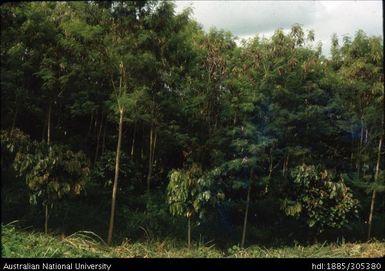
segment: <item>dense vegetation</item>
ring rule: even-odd
[[[173,3],[168,1],[90,2],[28,2],[8,3],[1,5],[1,172],[2,176],[1,201],[3,223],[19,220],[18,225],[61,235],[67,242],[58,244],[58,251],[44,251],[45,255],[65,256],[75,232],[93,232],[108,243],[123,244],[113,251],[105,247],[93,256],[124,256],[116,250],[130,251],[124,244],[157,241],[162,246],[172,240],[177,243],[188,241],[188,247],[210,243],[226,250],[233,248],[238,251],[228,253],[263,257],[262,248],[246,252],[238,249],[248,246],[278,246],[342,240],[352,242],[384,238],[385,217],[383,140],[384,106],[383,37],[368,36],[360,30],[352,37],[332,37],[331,57],[322,56],[321,44],[315,44],[315,33],[294,24],[289,32],[278,29],[271,38],[256,38],[238,42],[231,33],[215,29],[205,32],[190,16],[190,9],[176,15]],[[12,256],[13,227],[6,226],[2,228],[2,256]],[[222,252],[214,250],[205,256],[220,257]],[[293,255],[278,249],[270,255]],[[60,242],[47,239],[41,242]]]
[[[243,249],[236,245],[230,247],[226,250],[221,250],[217,248],[212,244],[198,243],[190,249],[186,247],[184,243],[169,239],[161,240],[153,240],[149,242],[137,242],[133,243],[124,241],[119,245],[113,247],[109,247],[101,240],[91,232],[84,231],[75,233],[60,239],[51,236],[29,231],[18,230],[12,225],[2,226],[3,238],[2,257],[23,258],[63,258],[67,257],[76,258],[82,257],[93,258],[104,258],[108,257],[121,258],[194,258],[294,258],[302,257],[317,258],[337,258],[360,257],[367,258],[384,256],[384,251],[383,242],[375,241],[368,243],[351,243],[329,244],[324,243],[305,246],[298,243],[292,246],[274,247],[269,248],[264,246],[253,245],[245,249]]]

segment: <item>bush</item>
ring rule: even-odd
[[[287,215],[299,218],[305,221],[309,228],[315,228],[318,234],[329,228],[340,228],[347,224],[349,216],[357,212],[358,201],[354,199],[350,188],[346,186],[342,177],[337,178],[333,173],[327,170],[322,170],[314,166],[302,165],[295,168],[292,172],[293,189],[291,197],[284,199],[282,207]]]
[[[13,130],[11,131],[1,131],[2,147],[1,145],[2,156],[7,161],[1,165],[5,167],[4,171],[12,172],[14,174],[13,179],[19,177],[25,180],[29,194],[30,203],[33,205],[41,204],[46,206],[46,223],[48,218],[48,205],[52,208],[53,204],[68,196],[75,195],[79,195],[88,180],[89,174],[89,162],[83,152],[73,152],[63,145],[50,145],[45,142],[41,142],[31,141],[28,136],[24,134],[19,130]]]

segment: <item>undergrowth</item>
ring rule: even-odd
[[[22,258],[56,258],[99,257],[106,258],[110,257],[121,258],[131,258],[135,257],[152,258],[220,258],[224,257],[233,258],[304,258],[309,257],[313,258],[366,257],[383,257],[385,254],[385,242],[375,241],[364,243],[322,244],[316,244],[308,246],[296,245],[290,247],[270,248],[259,246],[251,246],[245,249],[234,246],[226,250],[217,249],[214,244],[206,243],[195,243],[192,249],[188,249],[185,244],[171,239],[161,240],[150,240],[146,242],[132,242],[125,240],[119,245],[109,247],[100,237],[93,233],[88,231],[80,231],[66,237],[62,237],[29,231],[25,229],[20,229],[13,223],[1,226],[2,234],[2,238],[1,253],[2,257]]]

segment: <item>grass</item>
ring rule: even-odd
[[[241,249],[237,246],[233,246],[226,251],[222,251],[218,249],[212,244],[196,244],[193,248],[189,250],[184,243],[173,240],[151,241],[139,243],[131,243],[128,241],[123,241],[120,245],[108,247],[101,238],[92,232],[82,231],[63,238],[55,236],[19,229],[11,223],[6,225],[2,225],[2,257],[22,258],[56,258],[99,257],[106,258],[110,257],[123,258],[141,257],[148,258],[220,258],[224,257],[233,258],[301,258],[311,257],[313,258],[366,257],[383,257],[385,254],[385,242],[375,241],[364,243],[327,244],[317,244],[309,246],[296,245],[291,247],[272,248],[268,248],[257,246],[251,246],[245,249]]]

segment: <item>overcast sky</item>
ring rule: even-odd
[[[257,33],[261,36],[269,37],[273,34],[275,29],[280,28],[289,30],[294,23],[298,23],[306,30],[314,29],[316,41],[321,41],[324,55],[329,55],[332,34],[336,32],[339,38],[345,35],[353,36],[357,30],[362,29],[369,35],[383,36],[382,24],[382,5],[380,0],[374,1],[272,1],[184,1],[176,0],[176,11],[179,12],[188,7],[193,7],[193,16],[203,27],[206,31],[213,27],[221,29],[228,30],[241,39],[252,37]]]

